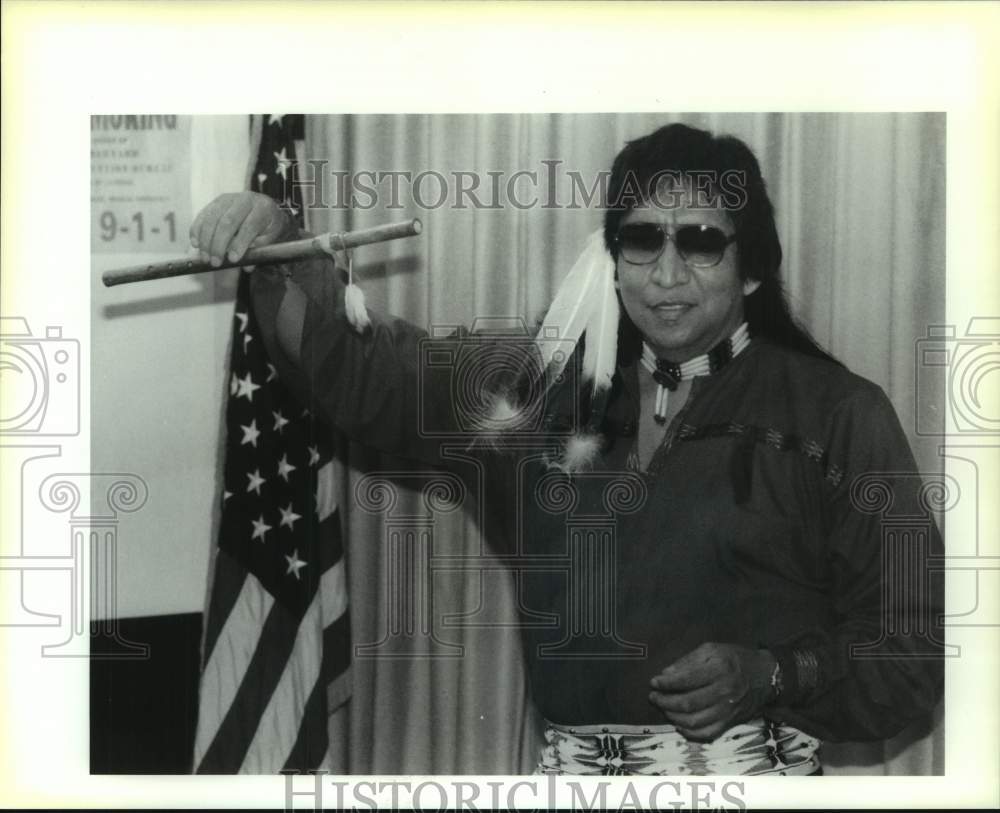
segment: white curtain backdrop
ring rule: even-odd
[[[417,216],[425,225],[422,237],[358,250],[354,265],[371,307],[423,326],[469,324],[479,316],[520,316],[530,323],[545,308],[587,234],[601,224],[597,207],[547,207],[547,161],[556,161],[556,200],[569,201],[572,171],[591,185],[626,141],[674,120],[743,138],[758,155],[774,203],[785,256],[784,272],[793,308],[817,339],[851,369],[883,386],[893,401],[923,472],[941,471],[934,444],[913,434],[917,404],[914,342],[944,320],[945,120],[938,114],[575,114],[563,115],[401,116],[307,116],[306,158],[325,161],[326,203],[334,203],[332,172],[438,171],[454,186],[453,172],[475,173],[483,182],[477,194],[489,202],[488,172],[501,173],[501,209],[418,208],[404,183],[394,210],[388,181],[379,186],[378,204],[367,210],[371,195],[359,194],[360,207],[315,209],[308,214],[312,231],[353,228]],[[523,673],[517,630],[508,625],[515,617],[509,575],[499,570],[481,574],[439,573],[433,577],[432,621],[440,641],[463,648],[457,658],[355,659],[354,700],[331,720],[335,772],[399,774],[523,773],[533,769],[541,734]],[[386,635],[389,607],[386,519],[355,504],[355,487],[366,472],[407,470],[415,483],[428,473],[351,443],[344,457],[349,467],[342,498],[349,535],[348,559],[355,645],[377,642]],[[918,726],[886,744],[825,746],[826,773],[939,774],[944,768],[942,712],[932,726]],[[434,514],[432,530],[434,556],[478,554],[484,544],[471,510]],[[519,209],[506,200],[506,180],[520,169],[539,173],[537,186],[524,179],[514,188],[523,203],[537,193],[540,205]],[[491,624],[445,626],[444,617],[478,607]],[[416,491],[404,489],[395,512],[427,513]],[[440,183],[430,176],[420,186],[424,203],[437,199]]]

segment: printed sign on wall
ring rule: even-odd
[[[187,234],[191,219],[190,184],[190,147],[191,117],[172,115],[96,115],[91,117],[91,252],[99,253],[185,253],[188,243]]]

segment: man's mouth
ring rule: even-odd
[[[657,313],[664,316],[679,316],[694,306],[690,303],[682,302],[664,301],[651,306],[651,309]]]

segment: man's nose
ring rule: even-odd
[[[662,287],[670,287],[683,284],[689,280],[690,270],[677,250],[674,240],[670,239],[656,262],[652,277],[655,282]]]

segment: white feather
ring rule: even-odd
[[[599,390],[610,390],[617,360],[617,347],[619,308],[613,280],[614,271],[612,258],[605,252],[605,260],[595,281],[595,294],[598,305],[587,325],[583,364],[583,378],[593,382],[593,392],[595,396]]]
[[[480,431],[510,431],[519,428],[527,416],[524,410],[504,394],[496,394],[492,396],[488,414],[476,420]]]
[[[614,273],[610,256],[604,246],[602,232],[598,230],[589,236],[584,249],[562,283],[544,319],[536,340],[541,357],[542,371],[550,371],[549,381],[554,380],[563,370],[600,304],[599,299],[601,276]]]
[[[483,447],[496,451],[501,450],[501,442],[506,433],[516,432],[525,426],[530,413],[504,393],[494,393],[490,398],[489,406],[481,413],[473,417],[474,435],[466,450],[471,450],[476,447]]]
[[[345,311],[347,318],[350,323],[358,332],[362,332],[369,327],[371,323],[366,307],[364,293],[356,284],[348,284],[345,289]]]
[[[601,436],[590,433],[576,433],[568,438],[564,446],[562,457],[557,461],[550,462],[550,466],[560,470],[567,474],[571,474],[591,468],[600,451]]]

